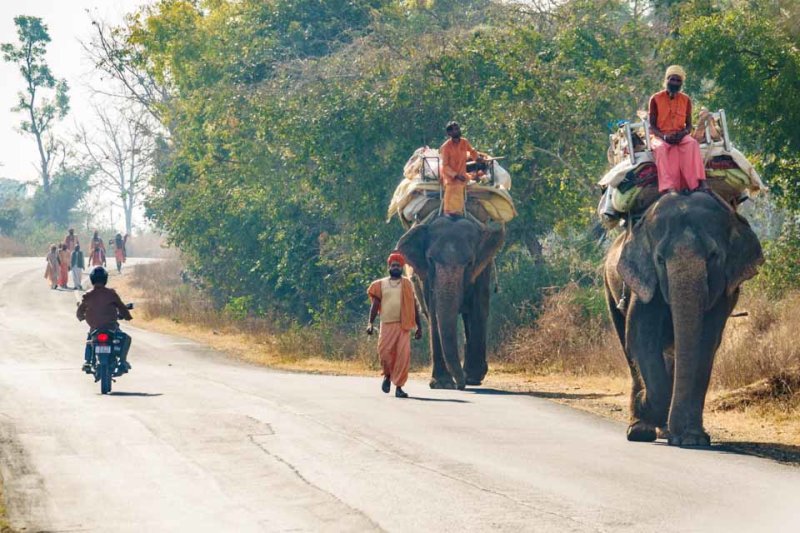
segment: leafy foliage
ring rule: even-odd
[[[167,95],[148,106],[169,133],[158,162],[147,213],[184,253],[193,270],[206,281],[218,305],[238,316],[247,313],[286,317],[289,321],[346,324],[362,313],[366,283],[382,273],[383,259],[402,233],[398,224],[384,224],[384,211],[406,159],[418,145],[439,145],[447,120],[460,120],[473,146],[507,158],[520,216],[509,225],[508,246],[498,262],[513,291],[499,298],[505,316],[523,316],[542,296],[526,294],[536,286],[567,283],[579,262],[584,288],[597,286],[592,266],[600,254],[595,239],[587,237],[595,198],[593,184],[606,166],[607,123],[633,116],[659,86],[667,61],[685,62],[692,73],[688,89],[702,104],[731,108],[737,140],[763,162],[766,175],[786,206],[794,207],[800,194],[791,178],[796,163],[796,105],[780,116],[780,97],[795,103],[797,72],[797,34],[772,3],[753,12],[749,2],[727,1],[724,12],[701,0],[641,3],[618,0],[569,0],[538,11],[527,6],[481,0],[424,2],[311,0],[161,0],[131,16],[126,27],[114,29],[115,46],[105,65],[150,81]],[[576,257],[547,253],[548,266],[538,263],[543,243],[563,242]],[[597,299],[586,297],[585,306],[595,312]]]
[[[83,197],[89,190],[88,180],[89,174],[86,169],[74,168],[62,168],[54,174],[49,195],[45,193],[44,188],[37,188],[32,201],[33,213],[39,220],[51,222],[55,225],[63,227],[68,225],[73,215],[72,211]]]

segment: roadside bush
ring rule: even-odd
[[[538,374],[561,373],[580,375],[591,374],[622,374],[625,370],[624,357],[605,313],[599,310],[600,304],[604,305],[602,292],[595,286],[581,287],[576,283],[571,283],[563,288],[553,291],[545,297],[537,318],[530,325],[522,326],[512,335],[498,355],[499,359],[522,371]]]
[[[713,379],[713,385],[718,388],[739,388],[762,379],[769,379],[788,369],[800,367],[800,346],[797,342],[798,321],[800,316],[800,292],[794,291],[778,301],[755,286],[745,286],[737,311],[747,312],[747,316],[730,318],[721,347],[717,355]]]
[[[777,239],[764,243],[765,263],[758,277],[758,284],[762,287],[773,297],[780,297],[789,291],[800,289],[800,220],[785,221],[780,235]]]

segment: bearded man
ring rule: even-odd
[[[371,302],[367,334],[372,335],[374,331],[374,322],[379,313],[381,322],[378,344],[378,351],[383,373],[382,392],[390,393],[391,382],[396,386],[395,397],[407,399],[408,395],[402,388],[407,381],[410,365],[411,354],[410,347],[410,331],[416,327],[415,339],[421,339],[420,318],[412,283],[409,278],[402,276],[406,258],[400,253],[395,251],[390,254],[387,261],[389,276],[375,281],[369,286],[368,291]]]
[[[651,130],[654,138],[652,144],[655,157],[658,176],[659,192],[679,191],[685,189],[690,191],[705,187],[705,169],[698,142],[690,135],[692,128],[692,100],[681,90],[687,76],[682,66],[674,65],[668,68],[665,75],[665,89],[651,96],[649,107],[649,118]]]
[[[466,138],[462,138],[459,124],[451,121],[446,125],[446,133],[450,139],[440,147],[441,167],[441,174],[440,178],[444,188],[443,209],[445,215],[454,216],[463,216],[465,204],[465,191],[468,181],[474,179],[474,175],[467,172],[467,161],[472,160],[480,163],[484,161],[486,155],[475,150]]]

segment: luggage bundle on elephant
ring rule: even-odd
[[[644,213],[635,225],[629,224],[626,231],[615,240],[607,255],[604,276],[609,311],[631,371],[632,380],[630,425],[627,438],[632,441],[655,441],[659,428],[671,445],[708,446],[711,440],[703,426],[703,410],[714,359],[728,318],[736,305],[742,283],[755,275],[763,260],[760,243],[746,220],[719,197],[703,191],[689,193],[669,193],[658,198]]]
[[[387,219],[397,215],[406,230],[415,222],[424,220],[440,210],[442,190],[439,180],[439,152],[425,146],[415,151],[404,167],[404,178],[396,188],[389,206]],[[484,223],[491,221],[505,223],[513,219],[517,213],[510,194],[511,182],[510,174],[494,159],[488,162],[480,180],[468,182],[465,205],[467,211],[471,216]]]
[[[622,121],[617,132],[611,135],[608,159],[613,166],[598,183],[605,190],[597,210],[601,222],[609,226],[616,225],[619,217],[638,216],[659,197],[658,183],[654,157],[650,147],[647,124],[645,120],[635,124]],[[724,109],[713,114],[702,108],[699,124],[692,134],[699,142],[706,169],[706,181],[709,187],[734,208],[748,197],[766,189],[757,171],[742,153],[733,146],[729,138]]]

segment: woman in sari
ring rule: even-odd
[[[67,289],[67,285],[71,260],[71,254],[66,244],[62,243],[58,252],[59,260],[59,267],[58,286],[63,289]]]
[[[90,244],[90,267],[97,266],[105,266],[106,262],[106,250],[103,241],[99,236],[98,231],[95,231]]]
[[[117,271],[121,273],[122,266],[126,261],[127,256],[126,249],[127,235],[123,238],[121,234],[117,233],[114,240],[115,255]]]
[[[56,244],[50,246],[50,251],[46,257],[46,261],[47,265],[44,277],[52,289],[56,289],[58,284],[59,266],[59,256]]]

